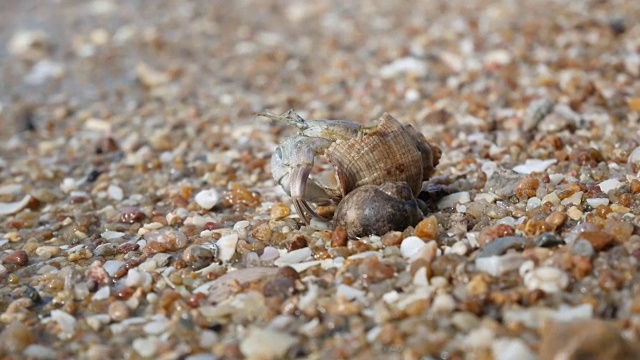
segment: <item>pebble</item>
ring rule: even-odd
[[[510,249],[523,250],[528,241],[527,242],[527,238],[519,236],[506,236],[493,240],[495,241],[490,242],[483,246],[477,256],[478,258],[499,255],[503,254]]]
[[[569,278],[567,274],[561,270],[555,267],[543,266],[545,267],[540,267],[528,272],[524,276],[524,284],[527,289],[531,291],[536,290],[541,290],[547,293],[555,293],[565,289],[569,283]]]
[[[108,310],[108,314],[112,321],[119,322],[128,318],[131,313],[129,308],[124,301],[114,301],[109,305]]]
[[[520,253],[510,253],[500,256],[477,257],[475,261],[475,266],[476,270],[485,272],[492,276],[499,276],[506,272],[518,269],[525,260],[525,259]]]
[[[578,239],[583,239],[589,242],[592,246],[595,251],[601,251],[611,245],[614,240],[613,235],[603,231],[588,231],[580,234]]]
[[[236,253],[236,249],[239,239],[238,234],[230,234],[222,237],[215,243],[218,248],[218,258],[222,261],[230,261]]]
[[[17,250],[5,255],[1,257],[0,258],[3,264],[13,264],[17,265],[21,267],[27,265],[29,260],[28,258],[28,254],[23,250]]]
[[[571,205],[580,205],[582,201],[583,191],[579,191],[574,193],[570,196],[560,201],[561,205],[566,205],[564,206]]]
[[[102,266],[103,268],[107,273],[112,278],[125,263],[125,261],[117,260],[107,260]]]
[[[35,338],[30,328],[19,321],[13,321],[4,328],[0,334],[0,352],[15,354],[20,354],[26,347],[35,342]]]
[[[249,331],[246,337],[243,338],[240,343],[240,349],[243,355],[249,358],[262,358],[269,359],[284,358],[288,350],[298,342],[297,338],[286,333],[278,331],[253,327]]]
[[[275,220],[279,220],[284,218],[290,215],[291,211],[290,207],[282,203],[278,202],[273,205],[272,206],[270,210],[270,215],[271,219]]]
[[[100,234],[100,236],[106,240],[114,240],[122,238],[125,236],[125,233],[121,232],[113,231],[106,231]]]
[[[152,276],[148,272],[144,271],[140,271],[134,268],[128,270],[127,275],[125,279],[125,285],[134,288],[141,287],[145,288],[151,285],[152,281]]]
[[[114,184],[110,184],[108,188],[107,187],[107,192],[108,196],[114,200],[118,201],[122,201],[124,197],[124,193],[122,188]]]
[[[436,240],[438,237],[438,222],[435,216],[432,215],[422,220],[416,225],[415,230],[415,235],[423,239],[429,240]]]
[[[385,79],[397,77],[398,76],[407,74],[416,77],[424,76],[427,72],[427,66],[425,61],[414,57],[405,57],[397,59],[390,63],[384,65],[380,68],[379,73],[380,76]]]
[[[601,320],[592,319],[567,322],[553,322],[542,329],[540,345],[540,360],[567,359],[580,359],[607,360],[611,359],[630,360],[640,358],[640,346],[628,341],[621,336],[621,332],[614,323]]]
[[[445,196],[438,201],[437,205],[438,209],[452,208],[457,204],[463,204],[467,203],[471,201],[470,193],[466,191],[462,191],[464,192],[459,192],[455,193]]]
[[[145,358],[150,357],[156,354],[159,349],[160,345],[162,344],[161,340],[154,336],[147,337],[143,337],[135,338],[132,344],[133,348],[140,356]]]
[[[565,244],[563,238],[555,234],[551,233],[543,233],[538,236],[534,241],[535,247],[540,247],[551,248],[559,246]]]
[[[346,300],[351,301],[356,299],[360,300],[364,300],[365,295],[365,291],[361,290],[345,284],[341,284],[337,286],[336,294]]]
[[[294,250],[282,255],[275,261],[275,265],[280,267],[288,265],[300,263],[306,260],[312,256],[312,251],[310,247],[305,247],[300,249]]]
[[[595,253],[594,247],[592,246],[591,242],[588,241],[583,239],[580,239],[575,242],[572,247],[572,252],[576,255],[582,256],[584,257],[591,258]]]
[[[61,332],[58,337],[62,339],[69,338],[75,333],[75,329],[76,321],[75,317],[64,311],[55,309],[51,311],[51,319],[57,322],[60,328]]]
[[[576,207],[575,206],[571,206],[566,212],[568,217],[573,220],[577,220],[576,221],[581,219],[583,215],[583,212]]]
[[[218,191],[214,189],[206,189],[208,190],[203,190],[199,192],[195,195],[195,201],[202,209],[209,210],[216,206],[220,199],[220,195]]]
[[[401,255],[406,258],[410,258],[419,252],[423,248],[427,245],[420,237],[414,236],[409,237],[405,238],[402,242],[400,246]]]
[[[565,224],[568,217],[566,213],[559,211],[555,211],[548,215],[545,219],[545,223],[549,225],[550,226],[552,230],[556,230],[563,226]]]
[[[219,245],[213,244],[209,244],[209,246],[195,245],[191,245],[187,247],[184,251],[182,255],[182,259],[190,266],[195,270],[197,270],[209,265],[216,260],[217,246]]]
[[[442,315],[447,315],[451,314],[456,307],[456,302],[451,294],[442,293],[435,296],[431,305],[432,310],[436,313]]]
[[[45,31],[33,29],[35,30],[25,30],[15,33],[8,42],[8,52],[14,56],[31,61],[39,59],[48,55],[51,50],[51,40]]]
[[[98,301],[107,299],[110,295],[110,287],[108,286],[104,286],[99,289],[99,290],[95,292],[91,299],[94,301]]]
[[[595,208],[601,205],[608,205],[609,203],[609,199],[605,198],[590,198],[586,199],[587,204],[593,208]]]
[[[48,360],[52,360],[58,358],[56,351],[50,347],[38,344],[32,344],[26,347],[22,354],[26,359]]]
[[[538,359],[536,355],[526,344],[522,339],[502,338],[492,340],[491,348],[494,360],[510,360],[514,359],[523,360],[536,360]]]
[[[36,249],[35,251],[36,255],[40,256],[41,258],[48,259],[56,256],[60,254],[61,253],[61,249],[57,246],[45,245],[46,246],[41,246]]]
[[[263,249],[263,252],[259,259],[262,261],[273,261],[277,259],[280,255],[280,253],[277,248],[270,246],[268,246]]]

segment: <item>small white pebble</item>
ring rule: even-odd
[[[110,277],[113,277],[118,270],[125,264],[125,262],[120,260],[107,260],[103,265],[104,270],[105,270]]]
[[[219,251],[218,254],[220,260],[225,261],[229,261],[234,255],[236,251],[236,247],[239,240],[238,234],[231,234],[221,237],[216,243]]]
[[[337,295],[342,297],[347,300],[350,301],[357,299],[363,299],[365,295],[365,291],[358,289],[348,285],[343,284],[339,284],[337,290]]]
[[[434,312],[441,314],[450,314],[455,308],[456,304],[454,298],[449,294],[444,293],[442,294],[437,294],[433,300],[431,308]]]
[[[312,251],[309,247],[305,247],[300,249],[294,250],[282,255],[274,262],[276,266],[283,266],[295,264],[300,263],[306,260],[312,256]]]
[[[112,240],[119,239],[123,237],[124,237],[125,233],[114,231],[106,231],[102,233],[101,232],[101,237],[105,239],[106,240]]]
[[[214,207],[218,203],[220,196],[217,190],[213,189],[209,189],[207,190],[203,190],[199,192],[195,195],[195,202],[202,208],[208,210]]]
[[[561,201],[561,204],[566,206],[569,205],[579,205],[582,201],[583,191],[579,191],[566,198]]]
[[[155,337],[147,337],[143,338],[135,338],[132,344],[133,348],[140,356],[145,357],[150,357],[154,355],[157,351],[161,343],[159,339]]]
[[[542,202],[543,204],[548,202],[554,205],[556,205],[560,204],[561,201],[557,194],[554,192],[552,192],[543,197]]]
[[[124,193],[122,188],[114,184],[112,184],[107,188],[107,192],[108,196],[114,200],[119,201],[123,200],[124,196]]]
[[[416,236],[411,236],[404,239],[401,244],[400,249],[402,256],[406,258],[409,258],[416,254],[419,250],[426,246],[425,242],[420,238]]]
[[[526,206],[526,210],[529,211],[536,208],[540,207],[542,203],[540,199],[536,197],[532,197],[528,199]]]
[[[582,218],[583,212],[576,207],[574,206],[573,206],[567,210],[567,216],[573,220],[579,220]]]
[[[464,192],[459,192],[448,195],[444,197],[438,201],[437,206],[439,209],[450,208],[457,204],[464,204],[470,202],[470,193],[466,191],[462,191]]]
[[[62,332],[58,335],[62,339],[71,337],[74,334],[75,330],[76,321],[75,317],[66,312],[62,310],[55,309],[51,311],[51,319],[57,322]]]
[[[554,293],[565,289],[569,283],[569,278],[567,274],[561,270],[557,268],[547,266],[537,268],[525,274],[524,279],[524,284],[527,289],[531,291],[536,290],[541,290],[547,293]]]
[[[62,182],[60,186],[61,190],[66,193],[70,193],[72,191],[77,189],[78,188],[78,184],[76,182],[73,178],[65,178]]]
[[[110,288],[109,286],[105,286],[96,291],[92,297],[93,302],[94,301],[98,301],[107,299],[110,295]]]
[[[277,248],[270,246],[266,246],[268,247],[265,247],[261,256],[260,255],[260,260],[263,261],[273,261],[279,257],[280,253]]]
[[[458,241],[451,246],[450,251],[453,254],[462,255],[462,256],[466,255],[466,254],[468,250],[468,246],[462,241]]]
[[[607,198],[590,198],[586,200],[587,204],[593,208],[595,208],[599,206],[600,205],[608,205],[609,203],[609,199]]]

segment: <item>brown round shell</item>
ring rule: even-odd
[[[403,125],[386,112],[380,119],[376,128],[362,137],[348,140],[339,140],[333,143],[325,152],[325,157],[334,166],[341,191],[343,196],[363,185],[379,185],[387,182],[398,181],[407,181],[415,196],[419,193],[423,181],[431,176],[439,159],[440,152],[438,148],[432,149],[423,136],[412,127]]]

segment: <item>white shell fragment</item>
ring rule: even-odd
[[[621,186],[623,182],[621,182],[616,179],[607,179],[609,180],[602,181],[599,185],[601,191],[606,194],[611,190],[615,189]]]
[[[0,203],[0,215],[10,215],[18,212],[27,206],[30,201],[31,201],[31,196],[29,195],[25,195],[22,200],[16,202],[6,203]]]
[[[558,161],[555,159],[544,160],[536,159],[529,159],[525,161],[525,164],[518,165],[513,168],[513,172],[514,171],[518,173],[527,175],[531,174],[535,172],[543,172],[549,167]]]

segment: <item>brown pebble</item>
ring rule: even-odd
[[[590,242],[596,251],[601,251],[608,247],[614,240],[613,235],[603,231],[591,231],[587,232],[580,233],[580,238],[584,239]]]
[[[581,165],[586,166],[595,167],[599,162],[604,161],[604,157],[597,149],[591,148],[587,149],[583,149],[577,148],[572,151],[569,156],[569,160],[575,162]]]
[[[347,242],[347,233],[344,227],[342,226],[336,226],[332,234],[331,241],[331,247],[342,247],[346,246]]]
[[[144,249],[143,252],[146,254],[154,254],[159,253],[166,252],[168,248],[166,244],[156,241],[150,241]]]
[[[634,229],[633,225],[627,222],[610,218],[605,221],[604,227],[603,231],[604,231],[610,234],[614,237],[616,241],[622,243],[626,242],[633,233]]]
[[[2,257],[2,262],[6,264],[14,264],[21,267],[27,265],[29,260],[28,259],[28,255],[26,251],[22,250],[17,250],[13,252],[6,255]]]
[[[640,351],[637,345],[630,343],[620,335],[620,330],[612,323],[600,320],[593,320],[589,319],[570,322],[553,322],[543,327],[541,331],[540,354],[539,360],[573,359],[610,360],[608,359],[629,360],[640,358]]]
[[[215,259],[215,253],[212,249],[199,245],[191,245],[187,247],[183,253],[182,258],[183,261],[194,269],[198,270],[212,263]]]
[[[636,179],[632,179],[630,183],[630,192],[634,194],[639,193],[640,191],[640,180]]]
[[[125,223],[131,224],[142,221],[146,216],[139,208],[133,207],[126,207],[121,209],[119,220],[120,222]]]
[[[291,251],[304,248],[308,246],[308,242],[306,237],[304,235],[298,234],[294,236],[293,236],[290,243],[289,242],[288,250]]]
[[[377,256],[371,256],[364,259],[360,265],[358,266],[358,270],[362,279],[363,280],[368,283],[373,283],[392,278],[396,272],[393,267],[381,261]]]
[[[438,222],[435,216],[432,215],[422,220],[416,225],[415,230],[415,235],[423,239],[429,239],[433,240],[437,239],[438,235]]]
[[[481,230],[477,240],[480,245],[483,246],[494,240],[498,238],[509,236],[514,236],[515,232],[514,228],[508,225],[504,224],[500,224],[495,226],[489,226],[485,227]]]
[[[113,322],[118,322],[122,321],[126,319],[130,316],[130,310],[125,302],[121,301],[115,301],[110,304],[108,310],[108,314]]]
[[[551,230],[555,231],[562,227],[565,223],[568,217],[566,213],[559,211],[555,211],[550,214],[550,215],[546,217],[545,222],[549,226]]]
[[[270,240],[272,235],[272,231],[268,223],[263,223],[259,225],[252,231],[252,236],[256,239],[263,242],[266,242]]]
[[[390,231],[381,237],[381,241],[384,247],[392,246],[399,246],[403,240],[403,236],[402,232],[398,231]]]
[[[520,180],[516,186],[515,190],[515,194],[518,199],[524,200],[536,196],[536,192],[539,185],[539,180],[531,176],[527,176]]]
[[[124,243],[117,247],[117,253],[124,254],[128,253],[132,251],[138,250],[140,246],[136,243]]]
[[[14,321],[5,327],[5,329],[0,334],[0,352],[4,352],[12,354],[19,354],[29,345],[33,343],[35,339],[29,327],[18,321]]]

